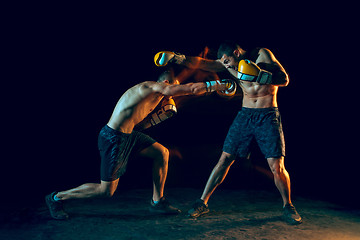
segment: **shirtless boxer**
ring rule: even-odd
[[[199,95],[209,91],[224,91],[233,85],[228,80],[196,83],[191,83],[180,85],[170,72],[166,72],[160,76],[158,81],[148,81],[140,83],[127,90],[119,100],[108,123],[102,129],[99,134],[98,143],[101,159],[101,179],[100,183],[87,183],[69,190],[58,192],[54,192],[46,196],[45,199],[51,215],[55,219],[63,220],[68,218],[68,214],[64,211],[62,203],[66,200],[100,197],[111,197],[117,188],[119,179],[125,172],[129,157],[131,158],[136,154],[153,159],[153,194],[150,207],[151,212],[163,214],[178,214],[180,210],[170,205],[168,201],[164,198],[163,192],[168,168],[169,152],[167,148],[160,144],[150,137],[140,132],[133,130],[135,126],[138,128],[147,128],[157,124],[172,116],[176,109],[171,96],[190,95]],[[161,109],[152,113],[161,102]]]
[[[291,202],[290,189],[290,180],[289,175],[284,166],[285,145],[280,115],[277,103],[277,92],[279,87],[287,86],[289,82],[288,76],[285,70],[271,51],[265,48],[258,48],[248,51],[243,50],[240,46],[233,42],[225,42],[219,47],[218,54],[218,60],[210,60],[197,57],[191,57],[170,52],[161,52],[155,55],[155,64],[158,66],[163,66],[170,62],[184,65],[190,68],[197,68],[208,71],[218,72],[227,70],[235,77],[243,92],[243,98],[242,107],[230,128],[224,143],[222,155],[210,176],[200,199],[195,202],[192,209],[188,212],[191,217],[197,217],[209,212],[208,201],[214,191],[223,181],[236,158],[246,158],[249,154],[249,147],[252,139],[255,139],[264,155],[273,174],[275,183],[282,197],[283,203],[284,218],[288,223],[295,224],[301,223],[302,219]]]

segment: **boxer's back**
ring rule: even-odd
[[[119,100],[108,123],[109,126],[114,129],[126,133],[131,133],[135,125],[142,121],[147,115],[153,111],[155,107],[159,104],[163,97],[163,95],[157,92],[153,91],[152,85],[157,83],[155,82],[142,82],[127,90],[122,96]]]

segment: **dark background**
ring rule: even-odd
[[[97,134],[107,122],[118,99],[126,89],[141,81],[155,80],[163,70],[156,67],[153,62],[153,55],[160,50],[173,50],[191,56],[200,55],[207,46],[209,50],[208,58],[214,58],[219,44],[224,40],[234,39],[246,50],[255,47],[265,47],[271,50],[290,75],[290,86],[279,89],[278,100],[284,128],[287,154],[285,163],[291,177],[293,194],[323,199],[355,207],[360,199],[356,191],[359,180],[358,133],[358,95],[359,79],[356,66],[358,60],[355,22],[348,8],[337,6],[315,6],[290,2],[287,5],[252,5],[224,3],[212,6],[200,3],[195,7],[186,3],[178,4],[130,3],[126,6],[110,5],[21,5],[4,8],[8,13],[5,18],[4,38],[3,91],[1,189],[4,206],[16,206],[21,201],[41,201],[45,195],[55,190],[63,190],[77,186],[84,182],[99,182],[99,157],[97,147]],[[202,97],[177,98],[178,116],[145,132],[171,150],[171,160],[166,187],[199,187],[199,197],[209,175],[221,153],[222,144],[232,120],[241,106],[241,95],[229,100],[214,94]],[[272,181],[260,169],[268,169],[266,162],[255,146],[250,162],[237,162],[232,168],[222,188],[259,188],[277,191]],[[131,159],[127,172],[120,180],[119,189],[132,188],[151,188],[151,162],[147,159]],[[205,75],[201,72],[196,72],[186,81],[201,81]],[[180,73],[183,69],[177,67],[175,72]]]

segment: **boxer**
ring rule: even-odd
[[[210,60],[198,57],[192,57],[168,51],[159,52],[155,56],[154,60],[156,65],[160,67],[170,64],[179,64],[184,65],[190,68],[195,68],[215,72],[228,71],[236,80],[243,92],[242,108],[233,122],[229,130],[223,146],[223,151],[219,160],[212,172],[209,178],[202,195],[194,204],[192,209],[188,211],[190,217],[197,217],[209,212],[208,201],[213,192],[223,181],[236,158],[247,158],[249,155],[249,146],[253,139],[255,139],[265,157],[274,176],[275,184],[281,194],[283,202],[283,214],[285,221],[291,224],[298,224],[303,221],[291,201],[290,190],[290,178],[284,164],[285,148],[285,144],[281,121],[280,113],[278,109],[277,98],[278,87],[283,87],[288,85],[289,79],[288,75],[283,67],[270,50],[265,48],[258,48],[248,51],[243,50],[239,45],[233,42],[224,42],[218,49],[218,60]]]
[[[217,91],[228,91],[234,90],[233,82],[228,80],[207,82],[191,83],[180,85],[171,72],[167,71],[160,76],[157,82],[153,81],[148,81],[137,84],[126,91],[120,98],[115,107],[111,117],[107,124],[101,129],[98,139],[98,146],[101,158],[101,179],[100,183],[86,183],[73,189],[57,192],[53,192],[45,197],[46,203],[50,211],[51,216],[55,219],[61,220],[68,219],[68,215],[63,208],[63,201],[74,199],[79,199],[99,197],[111,197],[117,188],[119,179],[125,172],[129,158],[133,158],[137,154],[153,159],[153,194],[150,204],[150,211],[155,213],[164,214],[179,214],[180,210],[172,206],[164,196],[164,186],[167,175],[168,167],[169,153],[168,149],[147,135],[133,129],[145,129],[160,123],[171,117],[177,112],[175,103],[171,97],[185,95],[200,95],[206,92]]]

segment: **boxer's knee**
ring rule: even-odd
[[[145,157],[152,158],[155,162],[162,163],[167,163],[169,159],[169,151],[167,148],[157,142],[145,149],[140,152],[140,155]]]
[[[153,150],[151,151],[151,155],[154,160],[155,163],[159,165],[167,165],[169,160],[169,150],[161,144],[158,143],[153,145]]]
[[[231,154],[224,152],[223,152],[218,163],[218,165],[223,167],[227,167],[231,166],[235,159],[235,156]]]
[[[98,186],[99,195],[106,198],[109,198],[113,196],[117,188],[119,179],[115,180],[111,182],[109,182],[101,181],[101,183],[99,187]]]
[[[159,151],[159,160],[161,161],[165,164],[167,164],[169,160],[169,151],[166,147],[162,147]]]
[[[269,158],[267,159],[270,169],[274,175],[280,175],[286,171],[285,169],[284,162],[284,157],[279,157],[281,158]]]

